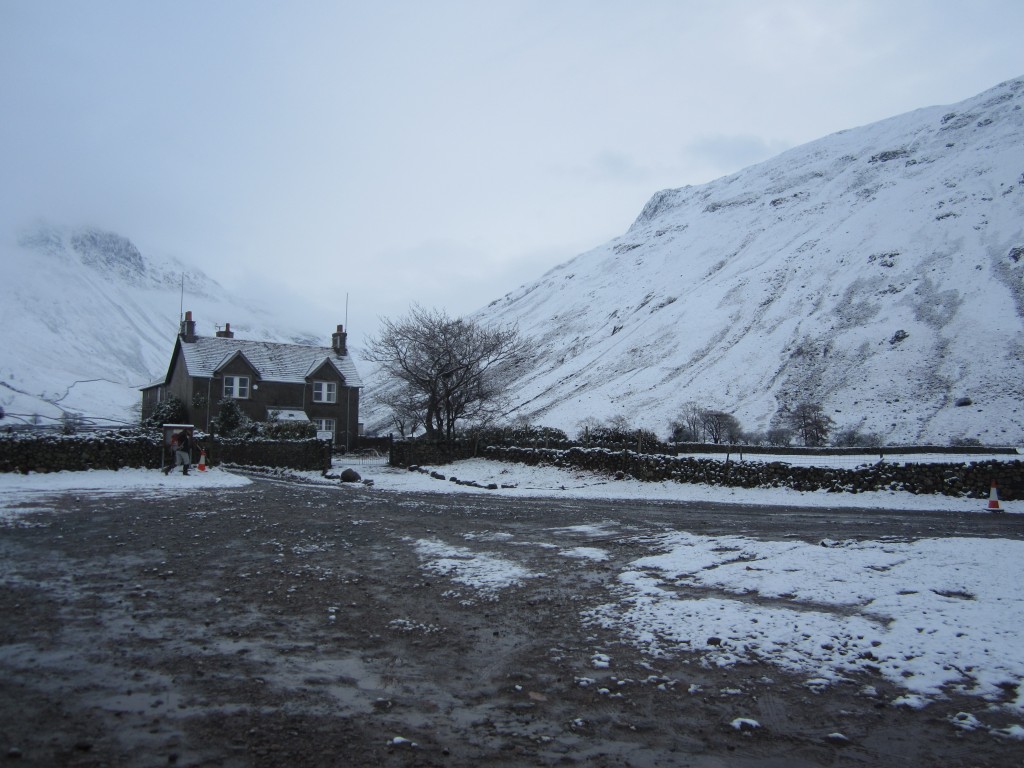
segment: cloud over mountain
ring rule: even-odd
[[[48,424],[70,412],[104,420],[132,421],[141,396],[137,388],[164,374],[174,344],[183,299],[195,314],[203,334],[213,335],[215,323],[230,322],[235,330],[246,337],[305,343],[318,341],[307,332],[297,331],[271,311],[251,306],[200,271],[175,259],[158,259],[144,255],[126,236],[94,228],[67,228],[39,222],[21,232],[15,239],[0,243],[0,259],[5,267],[0,292],[0,402],[8,416],[6,424],[38,419]]]

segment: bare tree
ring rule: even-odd
[[[588,415],[580,420],[577,425],[577,440],[589,445],[592,435],[602,427],[602,422],[596,417],[592,415]]]
[[[426,398],[404,381],[398,388],[387,388],[376,393],[375,400],[390,409],[392,422],[402,437],[412,437],[424,424],[426,409]]]
[[[805,446],[824,446],[835,422],[823,412],[822,404],[803,401],[790,408],[783,408],[781,413],[783,420],[800,438]]]
[[[403,383],[404,395],[413,410],[420,409],[428,437],[452,439],[459,420],[483,421],[494,414],[515,370],[526,362],[527,344],[515,326],[484,327],[472,321],[449,317],[443,310],[430,310],[414,305],[407,316],[398,320],[383,319],[381,333],[368,341],[367,359],[379,363],[386,373]]]
[[[727,418],[725,426],[725,439],[728,443],[735,444],[742,443],[747,439],[744,431],[738,419],[733,414],[726,414]]]
[[[732,415],[718,410],[702,410],[701,415],[701,421],[704,434],[715,444],[726,442],[738,442],[742,432],[738,420]]]
[[[703,409],[693,401],[684,404],[678,417],[670,423],[671,437],[674,442],[697,442],[702,440],[703,431],[702,414]]]

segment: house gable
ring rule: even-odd
[[[343,386],[348,386],[345,376],[333,359],[328,356],[318,364],[314,362],[314,367],[306,377],[307,381],[322,380],[336,381]]]
[[[218,377],[226,375],[247,375],[251,377],[255,380],[262,378],[260,371],[249,359],[242,350],[235,350],[225,356],[223,360],[214,368],[213,374]]]

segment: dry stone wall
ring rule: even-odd
[[[160,436],[140,433],[95,432],[81,435],[46,434],[42,435],[0,435],[0,472],[37,472],[80,471],[92,469],[159,468],[162,460]],[[200,448],[206,448],[208,465],[224,463],[236,465],[278,467],[312,471],[324,471],[330,467],[330,445],[316,440],[273,441],[263,440],[234,440],[205,438],[197,441],[194,453],[197,462]],[[167,450],[163,455],[164,460],[173,462],[173,458]]]
[[[115,432],[94,432],[82,435],[47,434],[37,435],[0,435],[0,472],[33,472],[80,471],[92,469],[118,469],[132,467],[158,468],[160,464],[160,438],[137,433],[128,435]]]
[[[884,490],[897,490],[920,494],[938,494],[987,498],[993,479],[998,483],[1001,500],[1018,500],[1024,498],[1024,463],[1008,454],[1001,458],[967,463],[896,463],[884,459],[856,468],[800,467],[781,462],[762,462],[637,453],[633,451],[578,447],[555,449],[497,446],[481,447],[470,442],[441,445],[412,441],[394,443],[391,464],[406,467],[420,465],[436,466],[475,456],[501,461],[582,469],[650,481],[667,481],[750,488],[784,487],[799,490],[853,493]]]
[[[929,464],[888,462],[884,461],[851,469],[820,467],[797,467],[781,462],[729,461],[579,448],[556,450],[488,447],[480,454],[491,459],[536,465],[541,464],[585,469],[613,474],[620,473],[642,480],[655,481],[673,480],[679,482],[750,488],[788,487],[797,490],[854,493],[869,491],[896,490],[920,494],[941,494],[954,496],[987,497],[993,480],[998,483],[1002,500],[1024,499],[1024,463],[1019,460],[1005,461],[996,459],[976,462]]]

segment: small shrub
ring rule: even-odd
[[[459,439],[474,440],[482,444],[509,445],[558,445],[568,442],[568,437],[564,431],[556,428],[540,425],[532,425],[524,421],[520,421],[506,426],[478,427],[458,433]]]
[[[962,436],[950,438],[949,445],[955,447],[980,447],[983,445],[978,438],[970,438]]]
[[[794,435],[792,430],[785,428],[770,428],[765,434],[766,443],[771,446],[778,447],[790,447],[793,441]]]
[[[832,441],[833,446],[840,447],[866,447],[875,448],[880,447],[883,443],[882,439],[878,434],[867,432],[862,432],[856,428],[847,428],[836,433]]]
[[[316,438],[316,429],[314,424],[308,421],[302,422],[284,422],[271,420],[271,421],[255,424],[258,436],[270,439],[293,440]]]
[[[214,433],[223,436],[234,436],[238,433],[246,430],[252,422],[241,409],[237,401],[233,398],[224,398],[218,402],[219,413],[211,422],[211,428]]]
[[[633,427],[624,416],[617,416],[606,422],[601,422],[591,417],[586,419],[580,423],[580,430],[577,436],[578,441],[587,445],[606,445],[625,446],[647,452],[663,452],[667,450],[667,446],[659,440],[656,434],[649,430]]]
[[[155,427],[159,427],[164,424],[181,424],[186,422],[188,418],[187,410],[183,401],[176,397],[172,396],[157,405],[152,414],[146,422],[146,426]]]
[[[78,433],[84,424],[84,419],[81,414],[71,413],[65,412],[62,417],[61,432],[66,435],[73,435]]]

